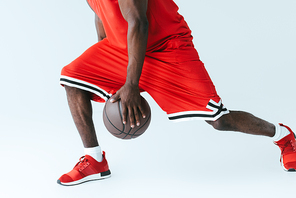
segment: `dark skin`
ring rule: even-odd
[[[148,21],[146,15],[148,0],[118,0],[119,5],[123,16],[128,24],[128,33],[127,37],[128,47],[128,57],[129,59],[127,67],[126,82],[112,97],[110,101],[115,102],[121,99],[123,110],[123,121],[125,124],[128,118],[133,128],[140,124],[139,118],[141,116],[145,117],[145,113],[141,105],[140,100],[139,81],[141,74],[146,51],[148,34]],[[90,96],[88,92],[73,87],[65,86],[68,102],[72,116],[85,148],[98,146],[98,143],[92,117],[92,110]],[[273,137],[275,133],[275,126],[272,124],[266,121],[256,117],[246,112],[238,111],[229,111],[231,112],[215,121],[206,121],[217,130],[226,131],[237,131],[249,134]],[[105,38],[106,34],[101,20],[96,15],[95,19],[97,32],[99,41]]]

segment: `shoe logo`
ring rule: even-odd
[[[79,169],[80,173],[81,172],[91,164],[88,162],[84,163],[86,164],[81,165],[81,167]]]

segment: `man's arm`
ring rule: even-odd
[[[105,30],[103,24],[101,20],[97,15],[96,13],[95,15],[95,24],[98,37],[98,41],[99,41],[103,40],[106,36]],[[90,5],[88,4],[90,8],[94,11]]]
[[[97,32],[98,37],[98,41],[99,41],[103,40],[106,36],[105,30],[102,22],[100,18],[95,14],[95,24]]]
[[[126,81],[123,87],[117,91],[117,93],[112,97],[111,102],[114,102],[120,99],[122,103],[123,122],[126,123],[126,120],[129,119],[132,127],[140,124],[140,116],[146,117],[141,106],[140,97],[139,87],[138,85],[141,74],[145,56],[146,52],[148,33],[148,21],[146,16],[148,0],[118,0],[121,11],[124,18],[128,23],[128,31],[127,35],[128,49],[128,55],[129,61],[128,61]],[[128,112],[129,118],[126,117]]]

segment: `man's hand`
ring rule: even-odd
[[[110,102],[115,102],[121,100],[122,108],[123,124],[126,124],[128,118],[130,120],[130,124],[132,128],[134,128],[136,123],[137,126],[141,125],[140,124],[140,117],[141,115],[144,119],[146,116],[143,109],[141,105],[141,100],[140,93],[138,85],[134,85],[128,84],[126,83],[125,85],[118,90],[116,94],[111,97]]]

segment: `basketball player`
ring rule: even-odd
[[[145,91],[149,93],[163,110],[167,113],[170,120],[190,120],[199,119],[204,120],[218,130],[227,131],[237,131],[249,134],[268,136],[281,148],[281,162],[285,171],[296,171],[296,146],[294,134],[290,128],[282,124],[273,124],[256,117],[249,113],[240,111],[228,111],[223,105],[208,74],[193,45],[191,32],[183,17],[178,12],[178,6],[171,0],[86,0],[95,13],[95,19],[99,42],[89,48],[78,58],[62,69],[60,82],[65,88],[70,109],[75,123],[85,148],[85,154],[71,171],[59,178],[58,183],[64,185],[75,185],[88,181],[110,177],[111,174],[105,156],[98,143],[92,117],[91,100],[102,102],[113,102],[121,100],[123,111],[123,120],[124,124],[129,119],[132,127],[138,127],[140,115],[145,117],[140,101],[140,92]]]

